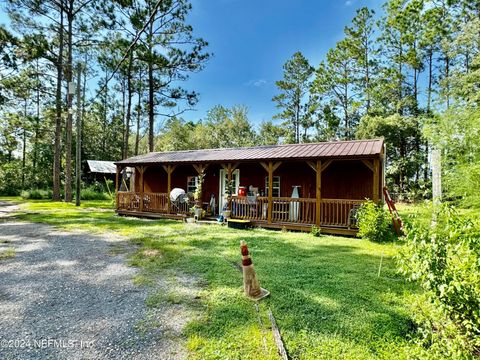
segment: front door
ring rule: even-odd
[[[226,199],[225,192],[227,188],[227,183],[228,179],[226,171],[224,169],[220,169],[220,173],[219,177],[220,181],[219,188],[219,213],[221,214],[222,211],[226,203]],[[239,174],[239,169],[237,169],[232,173],[233,189],[233,194],[231,195],[238,195],[239,179],[240,179]]]

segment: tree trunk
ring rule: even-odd
[[[121,81],[122,104],[122,144],[121,153],[122,159],[125,158],[124,155],[126,151],[125,136],[126,138],[126,83],[125,78],[122,78]]]
[[[398,111],[399,115],[403,115],[403,106],[402,102],[403,98],[403,81],[402,77],[403,69],[403,62],[402,64],[403,52],[402,45],[400,42],[399,55],[399,64],[398,62],[399,67],[398,72],[399,70],[398,89],[398,105],[397,103]]]
[[[431,46],[428,53],[428,64],[429,70],[427,94],[427,113],[430,114],[431,108],[432,93],[433,81],[433,50]]]
[[[366,113],[369,114],[370,110],[371,103],[370,92],[370,68],[369,63],[368,46],[368,42],[366,42],[365,51],[365,90],[367,98],[366,103]]]
[[[107,121],[108,111],[108,82],[107,84],[108,76],[106,68],[105,71],[105,87],[104,104],[104,108],[102,129],[103,133],[102,142],[102,157],[107,157],[106,143],[107,137],[107,125],[108,119]]]
[[[81,133],[81,124],[82,120],[81,115],[82,112],[81,107],[81,87],[80,89],[82,69],[80,62],[77,68],[77,109],[76,132],[76,151],[75,172],[76,194],[76,206],[80,206],[81,192],[81,140],[82,142]]]
[[[448,110],[450,107],[450,86],[449,81],[450,64],[450,60],[448,56],[446,56],[445,61],[445,71],[446,89],[446,104]]]
[[[56,95],[55,103],[56,111],[54,146],[53,184],[53,195],[52,197],[53,201],[60,201],[60,181],[61,151],[62,103],[62,93],[63,59],[63,11],[60,5],[60,16],[59,39],[59,51],[56,66],[57,72]]]
[[[129,59],[127,75],[127,105],[126,118],[125,141],[125,151],[122,158],[127,158],[129,153],[129,142],[130,130],[131,114],[132,98],[133,94],[132,87],[132,77],[133,49],[129,55]]]
[[[152,47],[151,40],[153,36],[153,20],[149,26],[149,40],[148,44],[149,48],[148,69],[148,76],[149,92],[148,105],[149,103],[148,110],[149,128],[148,141],[149,151],[152,152],[154,151],[154,83],[153,72],[152,55],[153,57],[152,51]]]
[[[73,112],[73,81],[72,77],[73,53],[72,55],[73,47],[72,39],[73,35],[73,0],[70,0],[67,16],[68,25],[67,36],[68,56],[67,61],[66,78],[68,86],[67,91],[67,107],[66,138],[66,145],[65,143],[66,153],[65,178],[65,202],[72,202],[72,134]]]
[[[142,110],[141,106],[142,94],[142,82],[141,75],[140,73],[139,82],[138,100],[137,117],[136,131],[135,146],[135,156],[138,155],[140,136],[140,130],[141,116]]]
[[[22,150],[22,180],[21,187],[22,185],[22,190],[25,189],[25,178],[26,168],[25,170],[26,164],[26,137],[27,117],[27,109],[28,101],[26,97],[24,100],[24,118],[23,129]]]
[[[36,94],[36,108],[35,131],[34,137],[33,154],[32,168],[33,176],[33,183],[36,188],[38,185],[37,169],[38,147],[38,141],[40,125],[40,87],[39,66],[39,62],[37,58],[36,63],[36,79],[37,83]]]

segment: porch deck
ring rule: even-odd
[[[231,218],[249,220],[253,225],[268,228],[286,228],[291,230],[310,231],[313,225],[321,227],[323,232],[328,233],[347,235],[353,235],[358,231],[351,220],[352,209],[359,206],[364,200],[336,199],[320,199],[320,206],[317,206],[317,199],[311,198],[273,197],[270,205],[267,197],[257,197],[253,200],[249,197],[232,196],[231,201]],[[170,202],[167,193],[143,193],[143,198],[139,192],[126,192],[118,191],[117,196],[117,214],[157,218],[166,218],[181,219],[189,216],[192,204]],[[319,210],[320,215],[316,216]]]

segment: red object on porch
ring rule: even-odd
[[[395,204],[391,197],[387,188],[388,187],[384,187],[383,189],[384,197],[392,217],[392,221],[397,235],[402,235],[402,225],[403,227],[402,221],[395,206]]]
[[[247,194],[247,192],[246,187],[242,186],[239,186],[238,192],[238,196],[246,196]]]

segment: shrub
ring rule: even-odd
[[[95,189],[91,187],[87,187],[87,188],[81,190],[81,199],[84,200],[107,200],[111,199],[109,194],[102,192],[95,191]]]
[[[314,225],[313,225],[311,229],[311,234],[316,237],[320,237],[321,233],[321,228]]]
[[[435,227],[416,224],[412,226],[407,223],[406,230],[406,243],[397,259],[399,271],[411,281],[417,281],[425,291],[424,298],[417,304],[414,319],[419,325],[420,342],[439,355],[449,358],[469,358],[480,352],[480,226],[465,216],[461,216],[452,208],[444,208],[438,215]]]
[[[30,189],[32,190],[25,190],[21,192],[21,197],[24,199],[38,200],[51,199],[53,195],[52,191],[50,190],[34,189]]]
[[[7,163],[0,163],[0,194],[7,196],[16,196],[20,194],[21,181],[18,180],[21,179],[21,164],[19,160],[14,160]]]
[[[369,200],[360,206],[356,215],[357,223],[359,230],[356,236],[375,242],[382,242],[392,240],[394,236],[390,215],[384,207],[376,204],[372,201]]]

